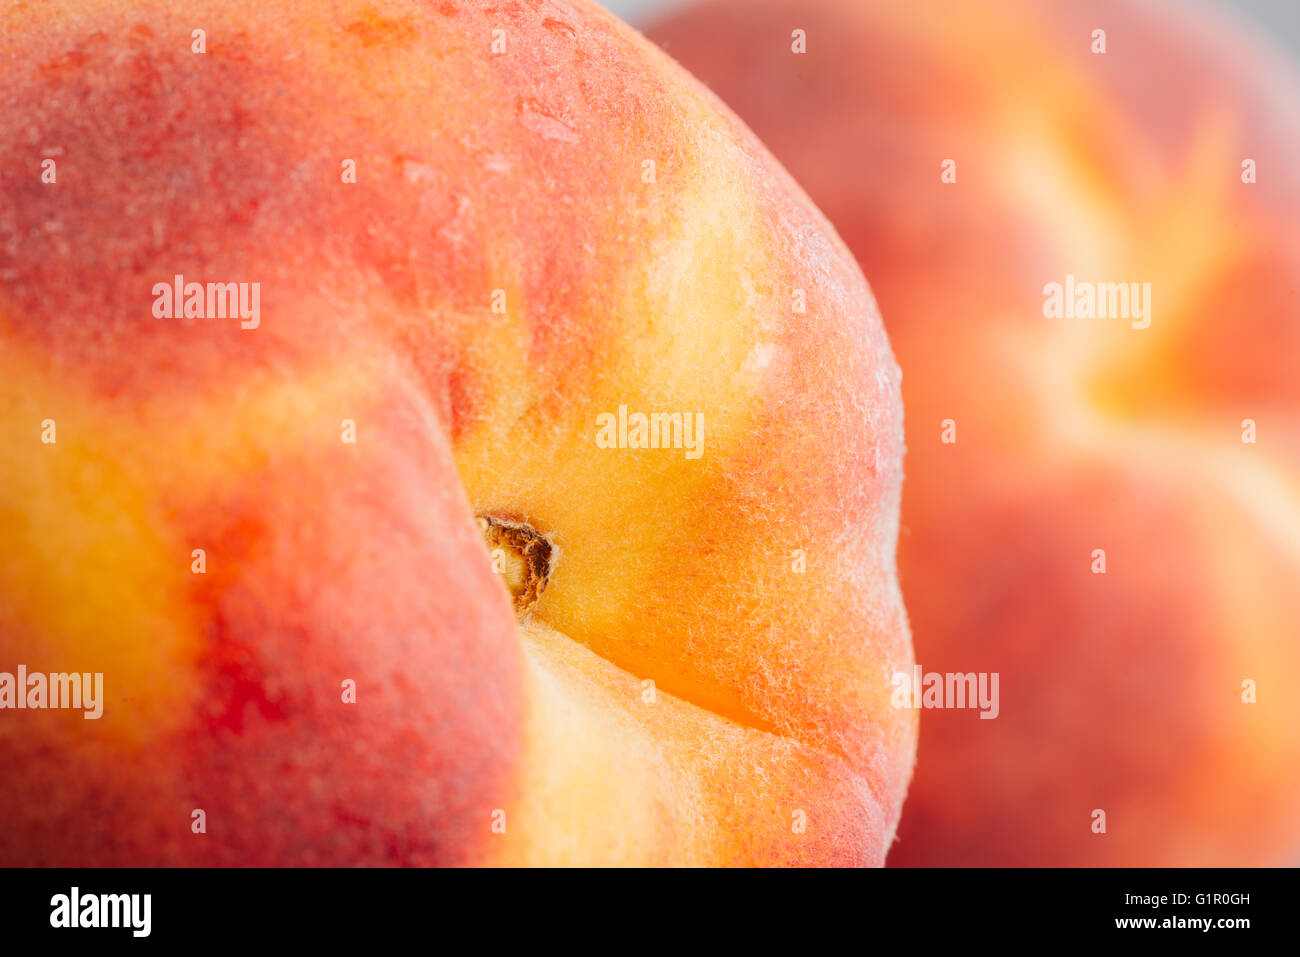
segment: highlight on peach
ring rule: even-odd
[[[1296,61],[1239,15],[1164,1],[609,0],[336,0],[10,0],[0,11],[0,788],[0,867],[422,867],[1276,866],[1300,863],[1300,118]],[[58,928],[104,927],[98,902],[123,892],[88,879],[64,880]],[[161,937],[169,908],[147,896],[116,929]]]

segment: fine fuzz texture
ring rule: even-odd
[[[0,518],[0,662],[105,673],[104,718],[25,710],[0,717],[0,862],[12,864],[882,863],[899,815],[915,751],[915,715],[890,707],[890,676],[913,663],[894,565],[903,450],[899,374],[866,283],[832,229],[754,138],[713,96],[644,40],[588,2],[335,2],[63,0],[9,5],[0,44]],[[475,520],[515,515],[563,553],[521,625]],[[258,323],[167,310],[173,279],[261,284]],[[655,413],[673,427],[646,447],[612,423]],[[42,159],[54,159],[58,180],[42,182]],[[41,442],[44,419],[56,421],[57,442]]]

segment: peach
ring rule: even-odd
[[[684,11],[649,32],[744,117],[832,220],[871,279],[903,370],[910,453],[899,562],[919,660],[926,672],[1000,674],[1000,716],[982,721],[967,709],[924,712],[917,771],[891,864],[1233,865],[1293,863],[1300,848],[1300,487],[1300,275],[1297,78],[1272,52],[1211,13],[1177,5],[929,2],[921,4],[717,0]],[[1106,319],[1052,314],[1050,285],[1075,282],[1150,284],[1146,317],[1105,308]]]
[[[103,717],[50,708],[0,709],[0,862],[7,864],[880,864],[896,827],[914,756],[916,717],[890,708],[888,675],[913,663],[894,562],[903,447],[898,372],[867,284],[835,232],[748,131],[704,89],[644,39],[589,3],[343,2],[66,2],[11,5],[0,49],[0,277],[0,672],[103,674]]]

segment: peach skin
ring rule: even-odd
[[[889,674],[913,664],[895,565],[903,449],[899,373],[865,280],[828,223],[734,115],[652,45],[589,2],[193,2],[9,3],[0,40],[0,512],[0,672],[102,674],[102,716],[42,706],[0,709],[0,864],[104,864],[882,864],[914,763],[916,716],[890,708]]]

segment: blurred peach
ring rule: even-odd
[[[968,710],[924,712],[918,768],[891,864],[1233,865],[1291,863],[1300,851],[1300,299],[1300,92],[1294,72],[1269,49],[1206,8],[1184,4],[1001,2],[860,3],[853,0],[718,0],[687,9],[649,32],[753,126],[831,219],[867,271],[903,369],[910,449],[899,566],[920,664],[929,672],[1000,672],[1001,716],[984,721]],[[1150,326],[1123,318],[1049,318],[1044,311],[1048,283],[1150,283]]]

